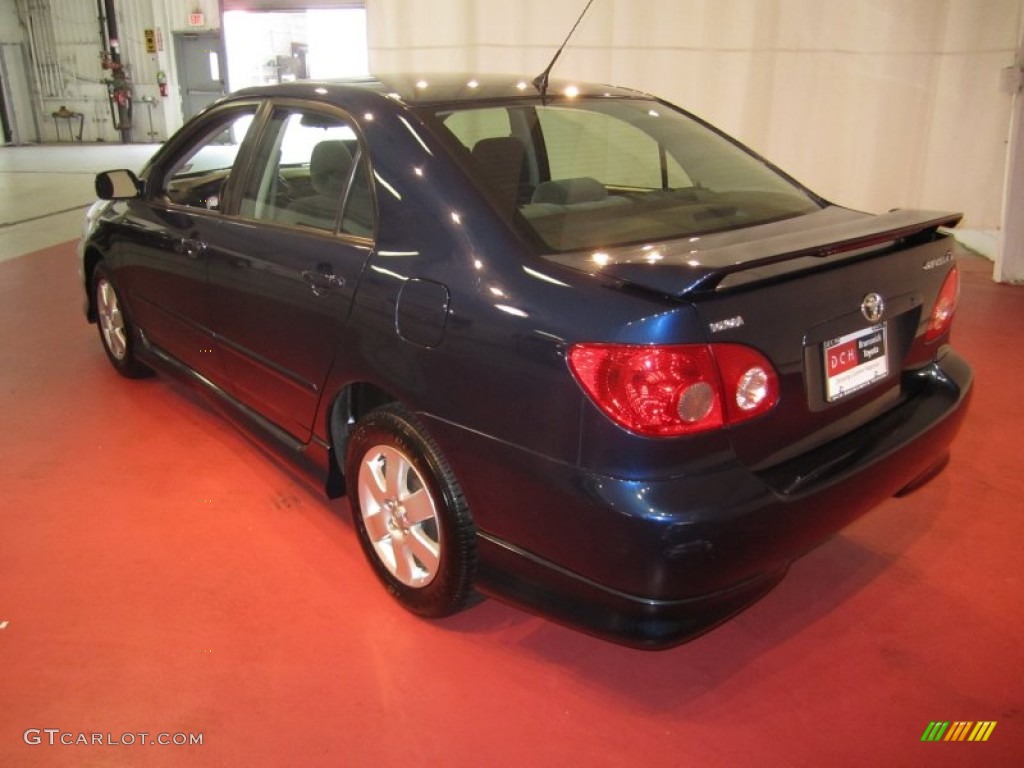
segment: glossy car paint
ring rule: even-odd
[[[82,246],[84,284],[101,257],[113,270],[149,362],[193,380],[274,446],[286,452],[336,496],[342,487],[338,464],[350,425],[373,405],[392,400],[405,404],[428,426],[463,487],[478,533],[480,590],[616,640],[646,647],[667,646],[709,629],[769,590],[795,558],[942,462],[964,415],[971,390],[971,370],[946,343],[924,344],[922,328],[949,268],[952,240],[934,229],[957,216],[905,214],[877,218],[829,205],[808,216],[696,238],[694,242],[655,244],[661,257],[655,265],[640,246],[608,249],[598,264],[590,253],[542,254],[524,239],[419,110],[483,99],[540,99],[504,80],[422,78],[384,78],[355,85],[303,82],[237,93],[212,110],[263,103],[312,103],[350,118],[371,161],[378,227],[373,238],[334,236],[244,220],[230,191],[222,213],[171,207],[144,196],[104,207]],[[589,400],[567,369],[567,349],[579,342],[672,344],[734,341],[754,345],[771,359],[779,374],[783,398],[770,413],[739,426],[680,439],[639,438],[614,424]],[[821,394],[820,344],[866,325],[859,306],[871,291],[884,295],[892,376],[880,387],[830,405]],[[196,134],[193,122],[155,156],[143,179]],[[583,92],[630,99],[634,92],[581,86]]]

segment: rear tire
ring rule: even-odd
[[[133,379],[146,377],[152,374],[152,370],[135,357],[135,341],[132,324],[106,266],[103,262],[99,262],[94,269],[92,279],[92,294],[96,310],[98,331],[104,350],[113,367],[124,377]]]
[[[413,414],[396,402],[376,408],[359,421],[347,441],[346,483],[355,526],[364,554],[389,593],[414,614],[435,618],[449,615],[464,609],[474,595],[473,585],[476,569],[475,527],[462,492],[451,469],[433,440]]]

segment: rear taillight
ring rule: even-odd
[[[773,407],[778,402],[779,390],[778,381],[774,369],[763,355],[750,347],[734,344],[714,344],[710,347],[717,363],[722,381],[722,392],[727,414],[726,423],[736,423],[757,416]]]
[[[754,349],[734,344],[645,346],[612,344],[579,344],[571,347],[568,358],[571,370],[589,397],[612,420],[629,430],[646,436],[667,437],[697,433],[744,421],[766,412],[778,402],[778,379],[773,368],[766,358]]]
[[[925,342],[930,344],[946,334],[949,330],[959,301],[960,285],[959,272],[955,264],[945,278],[931,313],[925,335]]]

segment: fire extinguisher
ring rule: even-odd
[[[168,97],[168,92],[167,79],[165,73],[162,71],[158,71],[157,76],[157,83],[159,87],[159,92],[161,97]]]

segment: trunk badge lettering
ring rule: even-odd
[[[934,258],[927,261],[923,264],[923,270],[931,270],[945,265],[955,260],[951,251],[947,251],[943,256]]]
[[[742,316],[736,316],[734,317],[725,319],[709,323],[709,329],[711,333],[716,333],[727,330],[742,327],[744,324],[744,320]]]
[[[885,309],[885,305],[883,297],[876,293],[870,293],[863,298],[860,309],[863,315],[867,321],[873,324],[878,322],[883,316]]]

